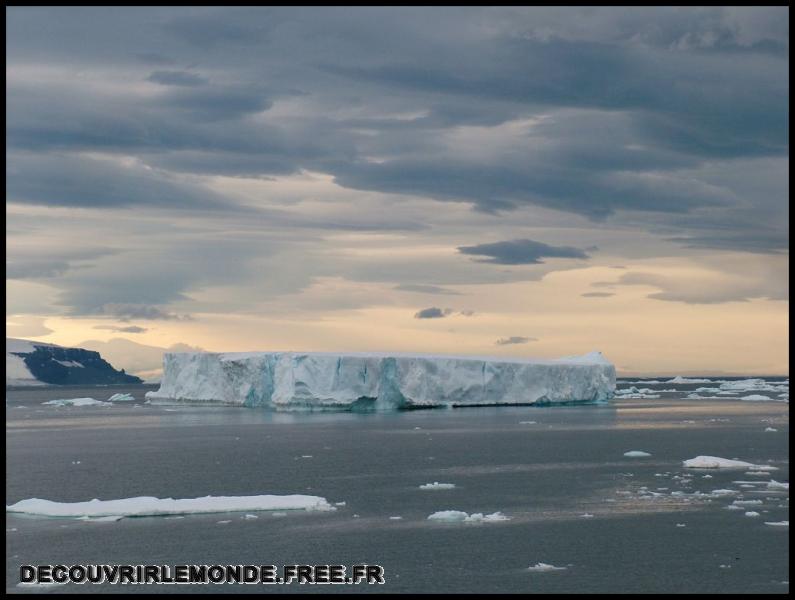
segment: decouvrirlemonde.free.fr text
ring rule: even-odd
[[[384,584],[384,568],[379,565],[352,565],[349,570],[345,565],[284,565],[280,567],[273,565],[137,565],[78,564],[74,565],[20,565],[20,584],[64,584],[68,583],[83,584],[137,584],[141,585],[174,584],[321,584]]]

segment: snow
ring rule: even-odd
[[[426,518],[433,521],[455,522],[478,523],[505,521],[511,519],[500,512],[497,512],[485,515],[482,513],[474,513],[470,515],[466,512],[454,510],[437,511]]]
[[[68,367],[85,368],[83,364],[77,361],[63,361],[55,359],[50,359],[62,365],[63,366]]]
[[[34,498],[23,500],[6,507],[7,512],[49,517],[72,518],[94,518],[114,516],[119,517],[135,517],[211,513],[268,511],[277,510],[317,510],[324,511],[335,510],[323,497],[302,495],[259,495],[257,496],[209,496],[198,498],[182,499],[147,497],[136,497],[105,501],[97,499],[84,502],[58,502]]]
[[[699,456],[691,459],[683,461],[683,466],[690,468],[738,468],[760,470],[774,470],[777,468],[764,465],[757,465],[748,462],[711,456]]]
[[[419,486],[419,489],[426,490],[441,490],[452,489],[456,487],[455,484],[447,483],[434,482],[425,484]]]
[[[637,450],[633,450],[624,453],[625,458],[626,457],[650,457],[651,455],[652,454],[642,451]]]
[[[112,406],[109,402],[102,401],[91,398],[75,398],[71,399],[59,399],[43,402],[42,405],[67,406],[74,406],[78,407],[87,406]]]
[[[112,395],[112,396],[108,398],[107,402],[119,402],[134,401],[135,399],[131,394],[121,393],[117,393]]]
[[[539,562],[532,566],[528,567],[527,571],[534,572],[548,572],[553,571],[566,570],[566,567],[557,567],[550,564],[543,563]]]
[[[163,403],[186,401],[200,403],[269,407],[277,409],[350,408],[363,407],[381,409],[420,407],[606,401],[612,397],[615,387],[615,368],[599,353],[554,360],[545,360],[399,354],[260,352],[256,353],[168,353],[164,355],[164,374],[159,391],[146,393],[147,399]]]

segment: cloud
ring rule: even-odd
[[[186,314],[180,315],[162,310],[161,308],[155,306],[136,304],[106,304],[102,307],[104,314],[110,316],[126,321],[133,319],[150,320],[185,321],[193,320],[192,316]]]
[[[424,284],[401,284],[392,288],[399,291],[413,292],[436,295],[461,295],[460,292],[439,286]]]
[[[126,327],[107,325],[99,325],[94,327],[94,329],[107,330],[118,332],[131,333],[145,333],[149,329],[138,326],[126,326]]]
[[[586,259],[590,256],[582,249],[572,247],[554,246],[528,239],[517,239],[507,241],[458,247],[458,251],[463,254],[488,257],[477,261],[506,265],[539,264],[544,262],[541,258],[567,258]]]
[[[153,82],[161,85],[193,87],[205,84],[207,80],[199,75],[187,71],[173,70],[159,70],[153,72],[147,77],[147,81]]]
[[[415,313],[414,317],[418,319],[424,319],[443,318],[453,313],[452,309],[448,308],[443,309],[435,307],[423,309]]]
[[[585,293],[581,294],[582,297],[591,298],[599,298],[610,297],[615,295],[614,293],[602,292],[587,292],[589,293]]]
[[[502,338],[498,339],[495,343],[495,345],[503,345],[524,344],[533,341],[537,341],[537,338],[520,336],[510,336],[512,337]]]

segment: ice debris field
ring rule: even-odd
[[[615,367],[598,352],[576,357],[548,360],[393,354],[256,352],[252,353],[169,353],[164,355],[164,374],[159,390],[147,393],[147,399],[153,403],[185,402],[285,409],[390,409],[445,406],[465,406],[604,402],[612,397],[615,386]]]

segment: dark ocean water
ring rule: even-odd
[[[6,393],[7,505],[28,498],[70,501],[148,496],[186,498],[209,495],[310,494],[346,504],[326,513],[259,514],[259,519],[243,519],[241,514],[196,515],[179,519],[160,517],[103,522],[37,518],[6,514],[6,590],[18,591],[19,564],[382,564],[386,584],[371,586],[61,586],[51,591],[172,592],[510,592],[518,593],[597,592],[788,592],[788,529],[763,523],[788,520],[788,492],[766,490],[768,478],[788,482],[789,404],[780,402],[747,402],[731,399],[688,400],[685,394],[705,384],[688,384],[657,399],[618,399],[605,406],[468,408],[368,414],[333,413],[279,414],[240,408],[158,407],[143,404],[143,394],[152,386],[11,390]],[[682,460],[705,454],[778,467],[766,477],[745,476],[742,471],[696,472],[681,467]],[[430,513],[447,509],[487,513],[502,511],[510,521],[482,524],[428,522]],[[54,398],[92,397],[103,400],[117,391],[132,392],[137,402],[104,407],[53,407],[40,404]],[[733,498],[699,498],[689,494],[731,488],[745,499],[761,499],[756,519],[726,508]],[[434,481],[455,483],[454,490],[422,491],[417,486]],[[549,573],[530,573],[526,567],[541,562],[567,568]],[[629,449],[650,452],[650,458],[625,458]]]

